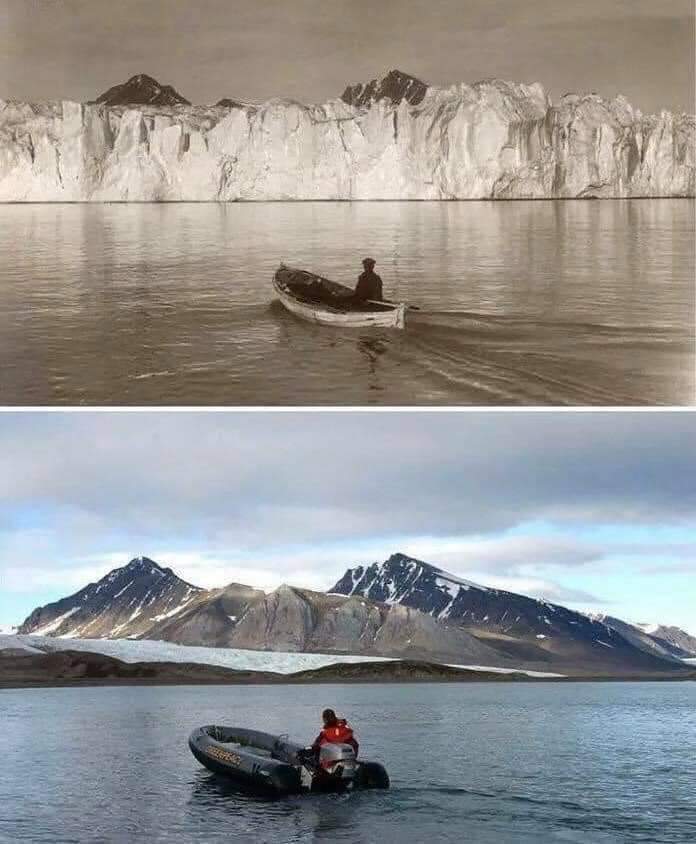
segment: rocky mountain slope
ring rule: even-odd
[[[340,98],[315,106],[281,99],[253,105],[226,98],[214,106],[190,105],[174,90],[142,75],[103,94],[96,103],[0,101],[0,201],[214,200],[427,199],[693,196],[695,192],[695,117],[665,112],[647,117],[621,97],[609,101],[595,94],[569,94],[553,104],[542,86],[494,80],[435,88],[397,70],[366,84],[349,86]]]
[[[192,105],[189,101],[183,97],[171,86],[162,86],[153,78],[145,74],[140,74],[130,78],[127,82],[113,87],[98,97],[95,102],[111,106],[124,105],[146,105],[165,106]]]
[[[366,597],[371,600],[412,607],[437,619],[459,627],[513,659],[535,662],[582,664],[602,663],[621,664],[644,664],[646,659],[675,662],[668,652],[631,641],[612,625],[554,603],[480,585],[456,577],[422,561],[400,554],[394,554],[385,562],[349,569],[332,589],[331,593]]]
[[[251,604],[266,597],[262,591],[240,584],[234,583],[220,589],[200,592],[196,598],[176,613],[160,620],[151,627],[147,634],[147,638],[164,640],[183,645],[203,645],[219,647],[233,647],[233,635],[238,622]]]
[[[19,633],[42,635],[89,638],[112,637],[136,637],[151,633],[160,623],[165,622],[184,609],[205,591],[178,578],[169,568],[163,568],[145,556],[132,559],[126,566],[115,569],[96,583],[92,583],[70,596],[34,610],[18,629]]]
[[[233,636],[233,644],[237,647],[258,649],[356,654],[434,660],[445,662],[471,662],[489,665],[504,665],[508,662],[496,651],[455,626],[440,624],[427,615],[405,607],[384,605],[358,598],[346,598],[283,586],[251,605],[238,623]]]
[[[662,624],[634,624],[609,616],[593,616],[599,620],[612,627],[627,638],[633,636],[643,642],[647,648],[661,654],[667,654],[676,659],[690,659],[696,657],[696,638],[680,628]]]
[[[639,625],[635,625],[609,615],[597,613],[588,613],[589,618],[607,626],[616,631],[632,644],[648,653],[654,654],[666,659],[680,659],[687,655],[677,648],[652,636]]]
[[[69,597],[34,610],[17,631],[21,634],[55,637],[159,640],[182,645],[312,654],[347,654],[359,657],[382,657],[565,673],[624,673],[628,671],[670,671],[683,665],[657,643],[649,648],[639,633],[624,634],[613,625],[551,603],[485,587],[460,579],[422,562],[397,553],[383,563],[349,569],[328,595],[284,585],[268,594],[238,583],[210,591],[193,586],[146,557],[139,557]]]
[[[653,640],[679,658],[696,658],[696,637],[692,636],[676,626],[658,625],[637,625],[643,629]]]
[[[196,588],[146,557],[139,557],[71,596],[33,611],[17,631],[21,634],[83,638],[136,638],[159,639],[180,644],[312,653],[337,653],[505,665],[509,664],[506,658],[457,627],[441,624],[426,615],[404,607],[379,605],[361,598],[347,598],[283,586],[268,594],[236,583],[213,591]]]
[[[414,77],[396,70],[391,70],[383,79],[374,79],[365,84],[359,84],[347,87],[342,95],[341,99],[349,105],[360,108],[369,107],[380,100],[387,100],[393,105],[398,105],[402,100],[414,106],[422,102],[428,90],[428,86]]]

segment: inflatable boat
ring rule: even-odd
[[[320,748],[319,757],[311,750],[290,741],[285,737],[243,728],[211,725],[198,728],[189,736],[189,746],[196,759],[209,770],[230,777],[242,786],[279,795],[316,791],[343,791],[351,789],[389,788],[389,776],[381,764],[357,759],[352,747],[346,744],[325,744]]]

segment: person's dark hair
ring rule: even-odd
[[[333,709],[327,708],[322,713],[322,718],[326,726],[333,726],[337,721],[337,717]]]
[[[365,267],[369,267],[371,268],[375,266],[376,262],[373,258],[367,257],[368,258],[364,258],[362,262]]]

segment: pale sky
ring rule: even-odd
[[[685,412],[321,412],[90,412],[0,412],[0,626],[18,625],[34,607],[68,595],[142,553],[169,567],[189,582],[211,588],[235,581],[270,589],[283,582],[323,590],[331,587],[349,566],[383,560],[400,550],[474,581],[638,622],[675,624],[696,633],[696,414]]]
[[[366,81],[395,67],[436,85],[495,77],[524,82],[541,82],[555,98],[568,91],[595,91],[609,97],[621,92],[646,113],[664,108],[694,112],[694,3],[690,0],[561,0],[321,0],[117,0],[0,0],[0,98],[88,100],[137,73],[146,73],[175,88],[193,103],[210,103],[224,97],[258,100],[284,96],[312,103],[340,95],[348,83]]]

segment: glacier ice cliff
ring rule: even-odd
[[[597,95],[566,95],[555,105],[541,85],[493,81],[427,88],[397,102],[363,96],[362,89],[353,89],[354,104],[339,98],[317,106],[275,99],[258,105],[225,100],[217,106],[84,104],[70,101],[35,104],[0,100],[0,201],[170,201],[436,199],[615,197],[662,197],[695,195],[695,117],[666,112],[646,117],[620,96],[610,101]]]

